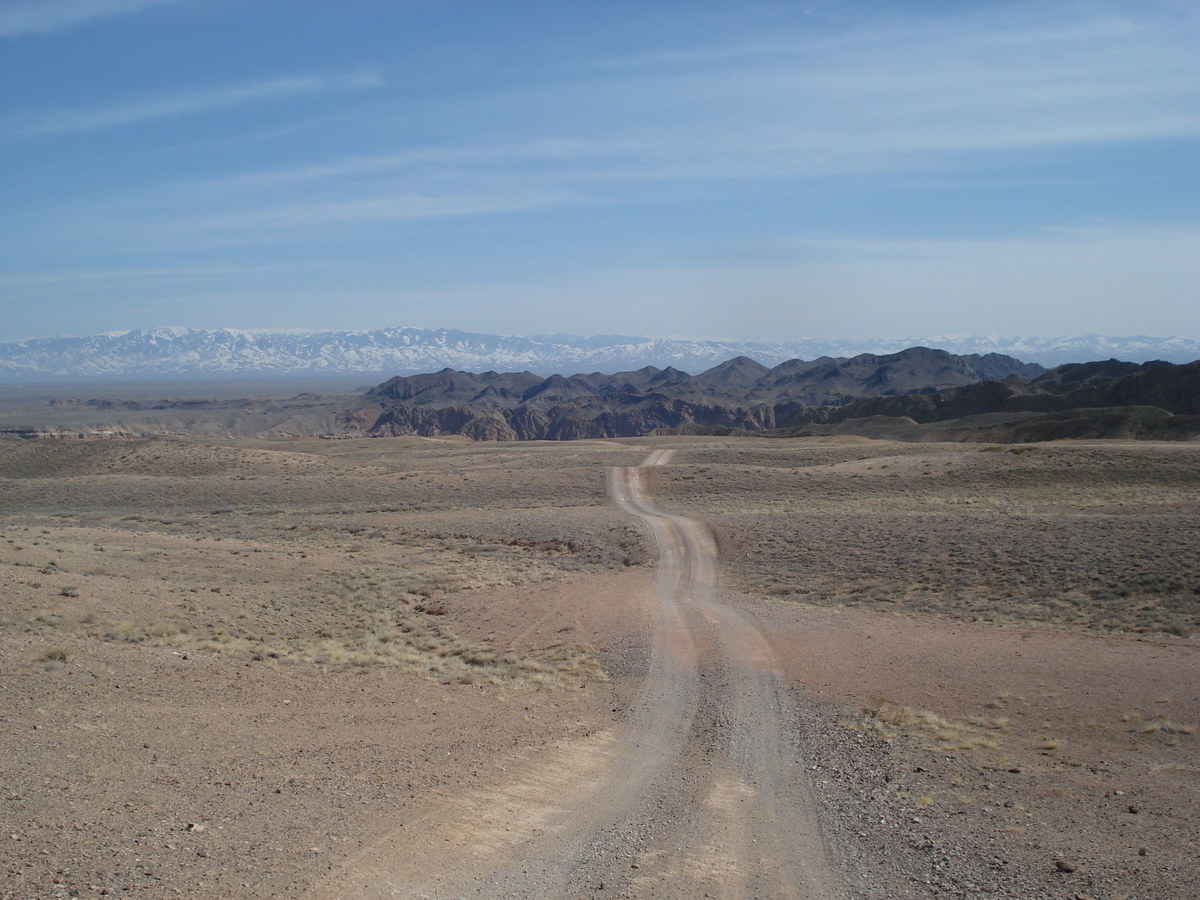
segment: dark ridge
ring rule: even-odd
[[[966,429],[981,440],[1044,440],[1062,438],[1115,438],[1188,440],[1200,434],[1200,361],[1179,365],[1157,361],[1140,364],[1111,361],[1064,365],[1027,381],[1015,376],[936,391],[895,396],[862,397],[849,403],[798,408],[789,415],[777,434],[815,433],[812,426],[836,426],[842,433],[848,428],[865,428],[869,420],[876,431],[879,419],[905,420],[915,426],[942,423],[960,423],[986,416],[1019,415],[1022,424],[988,422],[988,432]]]
[[[348,432],[384,435],[455,433],[490,440],[566,439],[639,436],[663,429],[701,429],[701,433],[757,432],[805,420],[797,417],[814,408],[846,406],[863,397],[920,397],[997,378],[1023,378],[1040,376],[1042,369],[998,354],[962,356],[920,347],[887,355],[863,354],[849,359],[826,357],[810,362],[793,359],[771,369],[745,356],[736,357],[695,376],[671,366],[606,375],[598,373],[542,378],[529,373],[479,375],[447,369],[432,374],[393,378],[366,393],[358,406],[346,414],[343,424]]]

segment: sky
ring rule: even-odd
[[[1200,5],[1191,0],[975,2],[971,0],[762,2],[527,2],[516,0],[0,0],[0,341],[171,326],[260,330],[362,330],[405,325],[519,335],[554,332],[751,340],[963,334],[1200,336]]]

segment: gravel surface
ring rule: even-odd
[[[416,896],[421,880],[471,896],[505,896],[488,878],[501,872],[528,896],[788,896],[785,875],[820,859],[822,897],[1178,898],[1196,895],[1200,644],[1187,636],[1194,595],[1185,576],[1198,570],[1197,447],[1105,444],[1040,445],[1026,452],[858,441],[719,441],[688,439],[507,447],[397,441],[206,444],[186,441],[0,442],[0,897],[283,897]],[[714,527],[726,590],[703,601],[684,591],[683,628],[657,647],[654,546],[605,497],[606,468],[635,465],[655,446],[676,454],[647,477],[657,505]],[[638,758],[649,765],[624,796],[606,787]],[[784,768],[753,768],[756,753],[786,747]],[[549,840],[566,868],[547,867],[531,850]],[[659,751],[639,758],[629,743],[655,733]],[[664,681],[664,659],[695,659]],[[811,869],[791,881],[813,895]]]

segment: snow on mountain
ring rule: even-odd
[[[990,335],[946,335],[920,338],[807,340],[779,343],[682,340],[609,335],[586,337],[544,333],[530,337],[486,335],[444,329],[434,330],[405,327],[353,332],[258,332],[223,329],[212,331],[167,326],[149,331],[130,331],[78,337],[41,338],[0,344],[0,381],[30,381],[60,378],[139,378],[319,374],[408,375],[448,368],[472,371],[531,371],[541,375],[628,371],[649,365],[699,372],[736,356],[747,356],[769,367],[788,360],[894,353],[918,345],[962,355],[996,353],[1047,366],[1112,358],[1135,362],[1159,359],[1179,363],[1200,359],[1200,339],[1139,336],[1122,338],[1097,335],[1049,338]]]

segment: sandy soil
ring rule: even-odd
[[[1193,897],[1200,705],[1196,620],[1200,449],[1189,445],[1039,445],[1029,452],[844,440],[724,441],[673,439],[511,446],[399,439],[361,442],[0,442],[0,785],[0,897],[133,896],[248,897],[421,896],[504,896],[488,879],[500,871],[523,896],[782,896],[778,873],[801,864],[810,895],[858,897]],[[660,445],[676,453],[646,481],[656,504],[711,527],[722,552],[723,591],[712,599],[761,637],[782,678],[774,709],[795,782],[793,824],[812,821],[815,835],[756,855],[758,836],[733,811],[752,795],[728,770],[728,737],[745,660],[720,646],[730,627],[692,616],[697,729],[666,728],[688,764],[638,781],[636,739],[662,716],[647,716],[661,619],[649,533],[606,499],[607,469],[636,465]],[[636,791],[592,802],[618,771]]]

